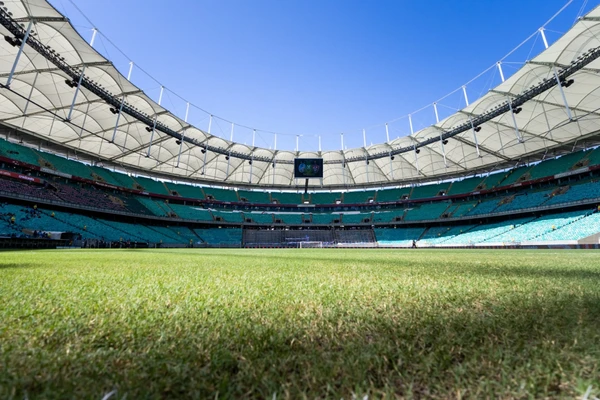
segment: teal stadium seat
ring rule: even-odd
[[[27,147],[12,143],[3,139],[0,139],[0,156],[19,161],[29,164],[39,166],[39,157],[37,153],[33,150]]]
[[[411,199],[419,199],[430,198],[438,196],[441,191],[447,192],[450,183],[443,183],[439,184],[426,184],[419,186],[414,187],[411,193]]]
[[[343,204],[359,204],[368,203],[370,199],[374,200],[375,196],[375,191],[371,190],[361,191],[343,192]]]
[[[376,202],[395,202],[400,200],[404,197],[408,198],[412,190],[412,187],[404,187],[406,188],[380,190],[376,192]]]

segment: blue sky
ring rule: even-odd
[[[410,133],[407,114],[411,113],[415,130],[435,122],[432,103],[458,88],[491,66],[533,33],[566,4],[568,0],[430,0],[370,0],[172,0],[168,2],[152,0],[72,0],[87,18],[79,14],[69,0],[50,0],[54,5],[68,16],[84,38],[89,39],[93,25],[100,31],[94,47],[109,58],[126,76],[129,60],[136,62],[131,79],[157,101],[161,84],[167,88],[162,104],[183,118],[185,111],[185,99],[193,104],[188,121],[204,130],[208,129],[208,114],[200,108],[220,117],[213,120],[211,133],[229,138],[232,121],[236,123],[233,140],[248,144],[252,142],[252,128],[257,128],[256,145],[269,148],[274,146],[273,132],[277,132],[277,148],[293,150],[299,134],[299,150],[317,150],[320,134],[323,150],[340,149],[340,131],[348,148],[363,146],[362,129],[366,129],[367,144],[386,141],[384,122],[389,122],[390,136],[394,138]],[[551,43],[572,26],[585,0],[575,0],[547,28],[546,35]],[[544,49],[540,36],[535,35],[503,63],[505,76]],[[471,102],[500,82],[498,71],[494,67],[466,87]],[[458,91],[438,102],[441,118],[464,106],[463,91]],[[592,2],[584,8],[585,13],[598,4]]]

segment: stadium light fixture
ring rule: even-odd
[[[480,127],[482,126],[478,126],[474,128],[475,133],[476,132],[480,132],[482,128]]]
[[[448,140],[446,139],[441,142],[445,145],[448,144]]]
[[[148,132],[152,132],[152,127],[148,127],[148,126],[144,129]]]
[[[513,111],[514,114],[518,114],[522,111],[522,107],[516,107],[518,108],[514,108]]]
[[[418,154],[422,151],[419,149],[415,149],[415,153]]]
[[[396,158],[392,155],[390,158],[392,161]]]
[[[561,86],[565,88],[567,88],[571,86],[574,82],[574,79],[570,79],[568,80],[564,80],[561,82]]]

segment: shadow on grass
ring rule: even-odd
[[[115,326],[109,331],[82,330],[76,334],[83,340],[80,352],[64,355],[64,342],[72,340],[67,332],[41,347],[19,353],[8,342],[3,375],[0,379],[0,398],[7,394],[1,387],[14,388],[17,399],[26,393],[32,398],[99,398],[101,394],[117,388],[119,398],[244,398],[282,398],[350,398],[370,393],[372,397],[397,396],[421,398],[440,397],[487,398],[580,397],[577,384],[581,380],[600,386],[599,362],[600,300],[598,295],[582,294],[555,298],[498,300],[487,306],[460,307],[452,303],[439,308],[429,308],[421,304],[380,312],[374,308],[365,310],[330,304],[325,313],[301,319],[295,312],[277,318],[268,314],[257,317],[251,311],[240,308],[215,311],[224,318],[200,317],[201,312],[156,320],[150,328],[136,330],[136,326]]]

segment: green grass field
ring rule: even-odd
[[[0,253],[0,399],[99,399],[116,389],[111,399],[178,398],[364,398],[560,398],[581,398],[591,385],[592,397],[600,395],[600,251],[371,250],[178,250],[37,251]]]

